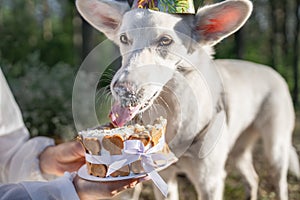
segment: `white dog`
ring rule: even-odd
[[[196,15],[175,15],[143,9],[130,9],[128,4],[109,0],[77,0],[77,8],[84,18],[119,46],[122,56],[122,66],[112,79],[111,88],[117,107],[130,110],[132,115],[139,113],[144,113],[144,119],[155,114],[163,114],[168,118],[167,139],[171,148],[179,158],[178,162],[160,173],[169,185],[170,194],[168,198],[173,199],[178,199],[176,176],[176,172],[184,172],[194,185],[197,191],[199,199],[208,200],[218,200],[222,198],[226,173],[224,167],[229,154],[232,153],[237,167],[245,179],[249,190],[249,196],[252,200],[257,199],[258,178],[252,163],[252,149],[258,138],[262,138],[265,154],[270,166],[270,170],[278,199],[288,200],[287,181],[287,174],[288,168],[299,177],[299,165],[296,152],[291,143],[293,129],[295,120],[293,106],[287,85],[281,76],[269,67],[249,62],[236,60],[212,60],[212,46],[237,30],[243,25],[250,15],[252,8],[251,2],[247,0],[230,0],[204,7],[199,9]],[[122,123],[127,121],[128,116],[121,116]],[[163,198],[159,192],[155,192],[157,198]]]

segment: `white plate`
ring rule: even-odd
[[[145,176],[148,175],[144,173],[142,174],[133,174],[133,173],[127,176],[113,177],[110,176],[105,178],[102,178],[90,175],[89,173],[88,175],[86,164],[79,169],[77,174],[82,178],[86,180],[93,181],[98,181],[102,182],[109,181],[116,181],[129,179],[136,178],[140,178]]]
[[[86,164],[79,169],[77,173],[79,177],[80,177],[86,180],[93,181],[105,182],[108,181],[116,181],[130,179],[135,178],[139,178],[147,176],[147,173],[143,173],[139,174],[129,173],[131,174],[127,176],[111,177],[111,176],[103,178],[98,177],[88,174]],[[176,162],[178,160],[174,158],[175,159],[169,160],[169,162],[167,164],[160,167],[156,169],[156,171],[160,171],[167,168],[168,167],[172,164]]]

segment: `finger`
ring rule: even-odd
[[[129,187],[127,188],[133,188],[139,183],[138,180],[135,182],[133,182],[128,185]]]
[[[85,156],[85,151],[81,143],[77,141],[74,141],[74,151],[78,156],[83,157]]]
[[[84,150],[82,146],[79,142],[75,141],[71,141],[73,142],[67,142],[59,145],[60,154],[63,158],[64,161],[73,161],[80,158],[84,157]]]
[[[68,151],[74,153],[72,154],[80,157],[84,156],[84,149],[81,143],[77,141],[70,141],[72,142],[68,142],[64,144],[68,145]],[[67,150],[66,148],[65,150]]]
[[[136,181],[130,182],[129,183],[122,186],[121,187],[114,190],[112,190],[111,194],[114,195],[115,195],[127,189],[131,189],[135,187],[138,183],[138,180],[134,180]]]
[[[116,191],[115,190],[117,191],[122,190],[133,187],[138,183],[138,179],[132,179],[128,180],[123,180],[107,183],[109,184],[112,191]]]
[[[60,162],[56,164],[56,170],[58,174],[59,175],[63,175],[63,173],[67,171],[70,172],[78,171],[81,166],[85,164],[85,160],[83,157],[83,159],[72,162]]]
[[[74,171],[78,171],[80,167],[84,165],[85,164],[85,160],[84,158],[81,160],[77,160],[76,162],[68,163],[65,164],[65,171],[73,172]]]

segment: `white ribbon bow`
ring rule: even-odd
[[[147,150],[145,148],[143,144],[140,140],[128,140],[124,141],[123,155],[102,156],[98,156],[86,154],[86,160],[94,164],[105,164],[109,166],[106,176],[108,176],[115,171],[131,163],[140,159],[144,169],[147,174],[162,193],[166,198],[168,193],[168,186],[155,169],[161,167],[153,161],[165,161],[164,165],[168,163],[169,158],[161,154],[157,153],[162,150],[165,144],[165,138],[161,137],[157,145]]]

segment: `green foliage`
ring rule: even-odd
[[[22,1],[16,1],[2,0],[0,4],[0,65],[6,76],[18,103],[21,108],[24,120],[26,125],[29,129],[32,136],[41,135],[45,135],[57,138],[68,139],[72,138],[74,134],[74,129],[72,113],[72,91],[75,74],[74,61],[77,52],[74,50],[73,35],[74,2],[66,0],[58,1],[54,0],[48,1],[38,1],[34,0]]]
[[[72,39],[73,29],[72,18],[75,7],[69,1],[65,0],[61,2],[56,7],[63,9],[64,7],[64,13],[60,13],[56,10],[51,9],[47,1],[35,1],[31,0],[27,1],[8,1],[3,0],[0,4],[0,58],[4,59],[13,64],[21,61],[25,61],[30,53],[38,50],[40,53],[40,59],[50,66],[59,62],[64,62],[74,64],[73,37]]]
[[[72,113],[72,92],[75,70],[67,64],[59,63],[50,68],[39,60],[39,55],[36,53],[29,56],[28,60],[25,62],[20,62],[13,65],[5,63],[0,63],[1,66],[16,99],[21,109],[26,126],[28,127],[32,136],[40,135],[44,135],[58,138],[69,139],[73,137],[74,133]]]

